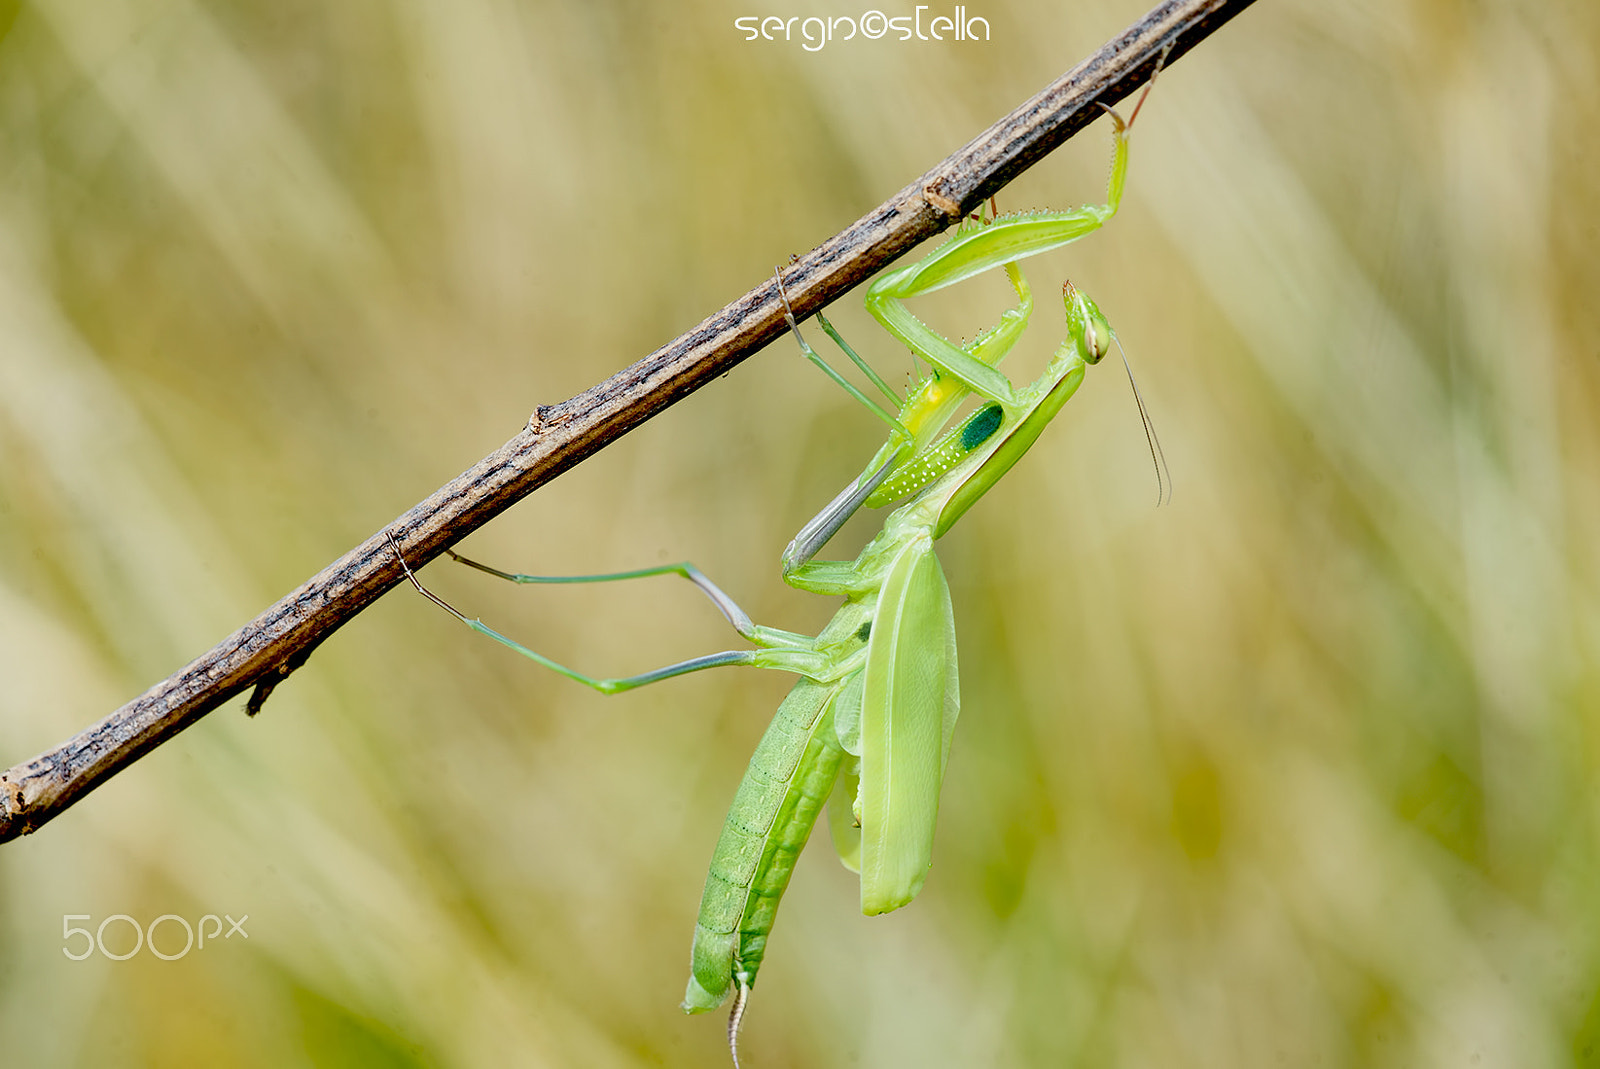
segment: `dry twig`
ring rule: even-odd
[[[746,358],[784,332],[783,306],[770,279],[663,348],[574,398],[538,409],[526,429],[183,669],[65,743],[0,775],[0,843],[34,831],[110,777],[235,695],[254,687],[246,710],[254,715],[277,684],[301,666],[321,642],[405,577],[387,541],[392,532],[413,566],[421,566],[545,483]],[[1101,114],[1099,104],[1115,104],[1145,82],[1164,49],[1168,66],[1253,0],[1167,0],[1062,77],[844,231],[792,264],[784,273],[783,284],[797,317],[816,311],[981,203]]]

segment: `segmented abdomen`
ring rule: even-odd
[[[820,683],[801,677],[780,706],[753,757],[738,790],[717,845],[707,877],[691,955],[691,974],[682,1008],[691,1013],[714,1009],[724,1001],[738,973],[746,986],[753,984],[781,897],[822,806],[831,790],[843,756],[832,729],[831,706],[844,681]]]

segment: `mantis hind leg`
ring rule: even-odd
[[[484,573],[518,584],[546,584],[551,585],[599,583],[667,575],[677,575],[690,581],[712,602],[740,635],[754,642],[760,630],[744,610],[692,563],[683,562],[621,572],[566,576],[547,576],[503,571],[446,549],[444,553],[457,562]]]
[[[559,577],[533,576],[502,572],[447,551],[451,557],[493,575],[516,582],[547,582],[558,583],[601,582],[674,573],[689,579],[713,600],[744,637],[757,645],[759,649],[726,651],[689,659],[634,676],[603,678],[590,676],[562,664],[475,619],[469,617],[421,583],[402,554],[392,533],[388,541],[410,583],[419,593],[475,631],[568,678],[606,694],[614,694],[705,669],[729,666],[746,666],[777,669],[810,676],[826,673],[828,666],[816,652],[811,638],[753,624],[745,613],[692,565],[684,564],[591,576]]]

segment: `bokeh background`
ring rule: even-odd
[[[958,615],[965,713],[948,770],[934,871],[913,907],[869,921],[822,837],[801,861],[745,1026],[747,1066],[1600,1066],[1600,784],[1600,8],[1587,0],[1264,0],[1163,75],[1136,130],[1127,201],[1107,230],[1027,269],[1043,299],[1014,374],[1030,376],[1059,338],[1056,284],[1068,276],[1099,300],[1128,348],[1177,482],[1163,508],[1121,368],[1100,368],[1026,461],[940,544]],[[860,14],[833,0],[770,9],[733,3],[12,1],[0,21],[0,766],[50,748],[173,671],[517,431],[535,405],[564,399],[646,354],[856,218],[1142,14],[1145,2],[970,1],[992,42],[746,43],[731,21],[746,14]],[[41,832],[0,849],[0,1035],[7,1064],[38,1066],[712,1066],[725,1064],[722,1023],[677,1011],[704,868],[737,779],[788,679],[764,672],[705,673],[608,700],[517,659],[400,589],[344,629],[250,721],[236,701],[126,771]],[[567,574],[693,559],[765,623],[809,631],[833,608],[780,584],[778,551],[882,438],[876,424],[781,342],[531,498],[462,547],[506,567]],[[519,590],[441,563],[426,576],[460,605],[573,665],[619,675],[731,644],[717,613],[674,579],[589,590]],[[116,916],[248,916],[247,932],[176,959],[66,960],[62,927]],[[1007,189],[1005,209],[1102,200],[1110,136],[1101,123]],[[952,334],[970,334],[1005,307],[1004,285],[985,278],[917,306]],[[835,307],[840,328],[895,378],[905,361],[850,297]],[[871,533],[865,519],[840,536],[847,556]],[[104,931],[117,954],[133,943],[120,920]]]

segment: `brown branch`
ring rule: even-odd
[[[775,285],[770,279],[658,351],[583,393],[557,405],[540,407],[524,431],[328,567],[200,658],[74,738],[0,775],[0,843],[36,830],[117,772],[243,690],[256,688],[246,711],[257,712],[274,686],[305,662],[316,646],[404,578],[387,538],[392,531],[414,567],[422,565],[539,487],[754,353],[786,329]],[[1167,0],[1075,68],[854,224],[786,269],[783,285],[798,317],[811,314],[962,216],[1102,114],[1097,104],[1115,104],[1145,82],[1164,49],[1168,66],[1245,7],[1252,0]]]

